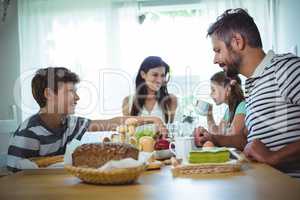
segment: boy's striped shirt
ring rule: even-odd
[[[68,142],[75,138],[80,140],[81,138],[88,128],[90,121],[89,119],[74,116],[70,116],[66,119],[66,123],[61,128],[57,129],[51,129],[47,127],[38,114],[36,114],[29,118],[21,124],[11,138],[10,143],[8,150],[8,154],[7,165],[8,169],[12,171],[18,171],[19,169],[18,162],[23,159],[33,157],[46,156],[63,155],[65,152],[66,146]]]

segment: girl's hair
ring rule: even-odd
[[[220,71],[213,75],[210,80],[224,87],[229,86],[231,90],[228,98],[229,114],[229,123],[231,123],[234,117],[234,112],[235,114],[236,109],[240,102],[244,101],[245,98],[244,97],[243,91],[241,87],[241,80],[237,74],[235,77],[227,77],[224,71]]]
[[[169,80],[169,75],[170,69],[168,64],[163,61],[160,57],[154,56],[150,56],[146,58],[145,58],[140,67],[137,74],[135,82],[136,86],[136,91],[133,102],[132,108],[129,115],[136,116],[139,114],[143,107],[144,106],[146,97],[148,93],[147,90],[147,86],[144,79],[141,76],[141,72],[147,73],[149,70],[154,68],[161,67],[165,67],[165,71],[166,81],[156,93],[156,99],[164,114],[164,119],[166,123],[169,122],[169,110],[171,102],[171,99],[167,89],[167,83]]]

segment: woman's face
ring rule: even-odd
[[[165,67],[161,66],[162,67],[153,68],[151,69],[146,73],[142,71],[141,74],[142,77],[145,81],[147,88],[155,92],[159,90],[166,80],[166,76]]]
[[[227,103],[227,100],[229,92],[229,87],[223,86],[217,83],[212,81],[211,84],[211,91],[210,95],[212,99],[213,99],[217,106],[218,105],[219,105],[223,103]]]

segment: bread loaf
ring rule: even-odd
[[[88,167],[94,168],[98,168],[105,164],[107,162],[111,160],[120,160],[126,158],[132,158],[136,160],[138,159],[139,150],[129,144],[121,143],[115,143],[107,142],[105,143],[96,143],[84,144],[76,148],[72,155],[72,162],[73,166]]]
[[[50,165],[55,164],[60,162],[64,162],[64,155],[56,155],[58,156],[53,156],[37,157],[30,158],[28,159],[38,165],[39,168],[44,168],[49,166]]]

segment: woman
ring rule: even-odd
[[[208,129],[209,132],[215,134],[230,135],[237,134],[241,134],[245,126],[245,104],[243,92],[241,88],[241,79],[237,76],[231,79],[225,76],[225,72],[221,71],[213,75],[210,80],[211,82],[211,97],[217,105],[224,103],[228,105],[226,110],[224,116],[219,125],[216,125],[213,115],[212,108],[210,104],[207,117]]]
[[[135,82],[136,86],[135,94],[131,96],[127,96],[123,101],[122,109],[123,115],[138,116],[155,116],[159,117],[166,123],[172,123],[174,119],[175,112],[177,107],[177,99],[175,95],[169,94],[167,88],[167,84],[169,80],[169,75],[170,69],[168,64],[163,61],[160,57],[154,56],[150,56],[145,58],[140,67],[137,74]]]

